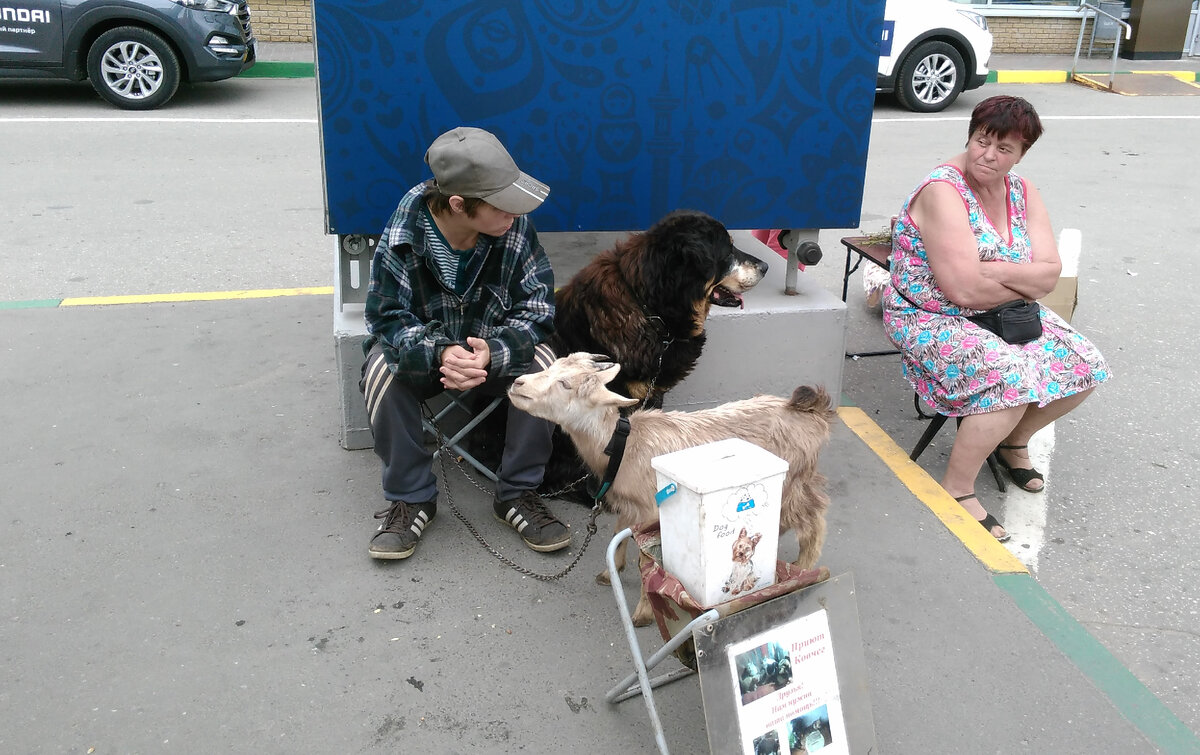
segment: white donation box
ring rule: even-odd
[[[787,462],[756,445],[735,437],[655,457],[651,463],[657,474],[663,565],[667,572],[675,576],[694,599],[705,606],[712,606],[775,583],[781,500]]]

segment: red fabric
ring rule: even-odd
[[[779,240],[781,229],[759,229],[751,231],[752,236],[766,245],[786,260],[788,257],[788,252],[781,244]],[[798,267],[802,271],[806,267],[801,263]]]

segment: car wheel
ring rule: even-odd
[[[87,63],[89,80],[100,96],[120,108],[135,110],[153,109],[165,104],[176,93],[180,80],[180,65],[176,54],[164,38],[153,32],[137,27],[126,26],[112,29],[100,35],[89,49]]]
[[[897,98],[901,105],[914,112],[937,112],[949,106],[961,92],[965,84],[965,68],[961,55],[954,47],[944,42],[931,41],[919,45],[905,59],[900,69],[896,90]]]

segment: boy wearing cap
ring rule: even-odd
[[[409,189],[384,230],[373,258],[365,312],[368,333],[361,381],[377,454],[383,463],[382,484],[388,507],[374,515],[382,521],[368,546],[371,558],[402,559],[412,555],[425,527],[436,513],[437,492],[431,452],[424,447],[420,403],[446,389],[465,390],[483,385],[482,391],[499,394],[518,376],[544,369],[555,357],[546,344],[554,329],[553,272],[527,213],[541,205],[550,189],[521,171],[495,136],[479,128],[459,127],[438,136],[424,156],[435,177]],[[570,545],[569,529],[549,512],[537,493],[551,450],[553,424],[509,407],[504,447],[493,506],[495,516],[517,530],[528,547],[541,552],[557,551]]]

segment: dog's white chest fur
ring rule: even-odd
[[[724,585],[723,592],[735,595],[752,590],[758,579],[754,572],[754,567],[752,559],[744,562],[735,562],[732,566],[731,572]]]

